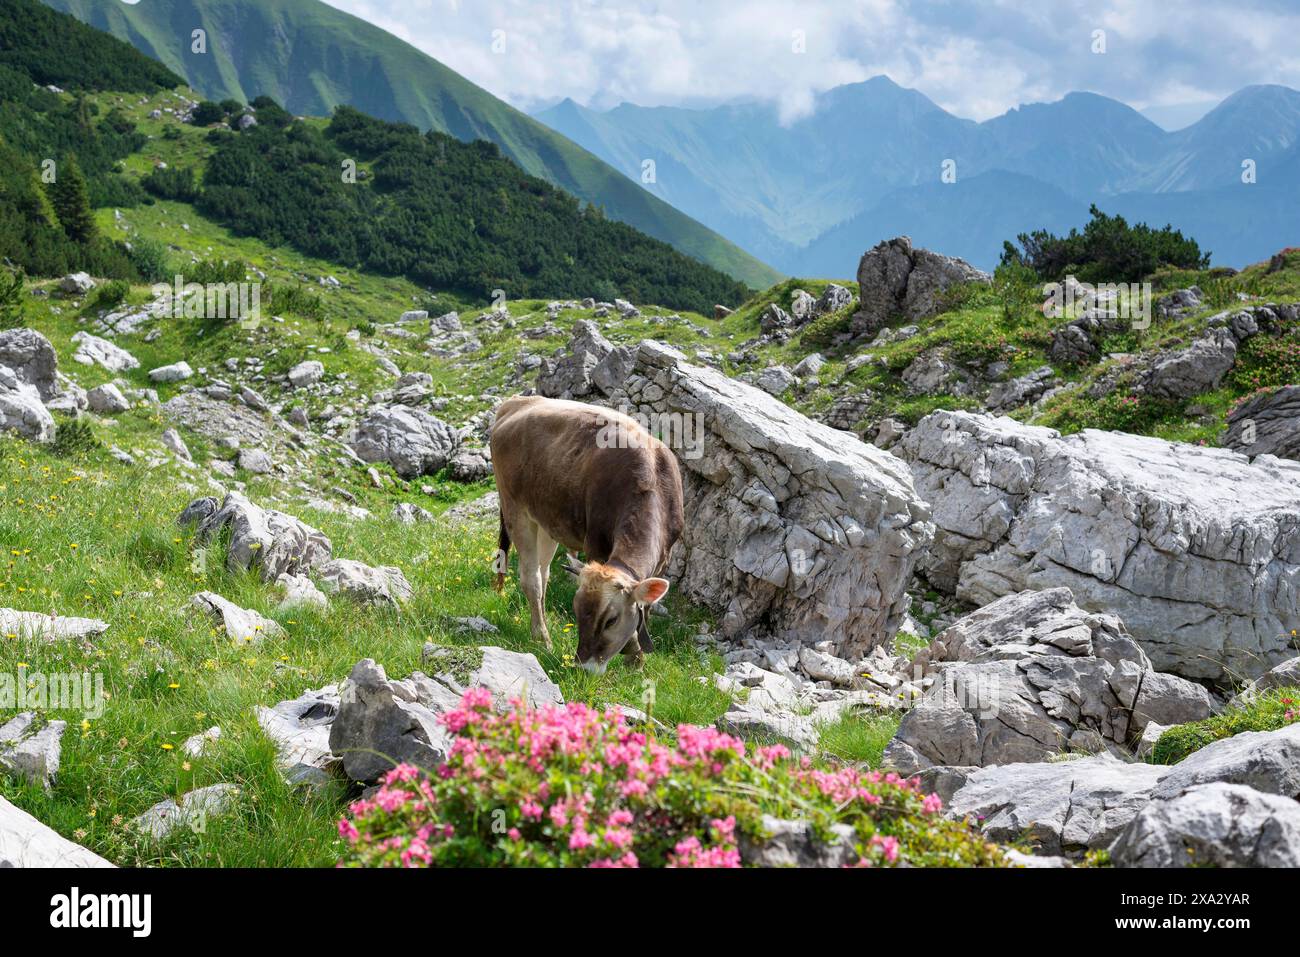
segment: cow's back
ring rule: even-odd
[[[680,529],[680,477],[674,455],[632,419],[616,411],[570,401],[522,395],[506,400],[498,409],[490,440],[497,486],[506,516],[522,509],[567,548],[600,555],[616,523],[622,503],[649,493],[666,504],[673,514],[668,523]],[[616,428],[637,439],[631,446],[609,441]],[[658,495],[663,486],[677,486],[665,497]]]

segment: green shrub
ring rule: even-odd
[[[277,313],[295,315],[299,317],[320,321],[324,321],[326,314],[325,302],[321,294],[302,283],[274,283],[269,290],[269,302]]]
[[[13,270],[7,268],[0,271],[0,331],[25,326],[24,308],[25,302],[24,274],[21,269]]]
[[[1122,216],[1109,216],[1093,205],[1089,208],[1091,217],[1082,232],[1073,228],[1067,236],[1059,237],[1042,230],[1017,235],[1018,250],[1011,241],[1005,242],[1001,264],[1028,266],[1040,280],[1058,281],[1071,274],[1087,283],[1120,282],[1137,282],[1164,266],[1188,269],[1208,268],[1209,253],[1202,254],[1197,243],[1168,225],[1158,230],[1141,223],[1131,227]]]
[[[1300,688],[1285,688],[1263,693],[1245,707],[1231,709],[1201,721],[1175,726],[1165,731],[1157,741],[1152,754],[1152,762],[1158,764],[1173,764],[1213,742],[1247,731],[1270,731],[1284,727],[1300,719]]]
[[[192,168],[166,167],[156,167],[141,180],[142,187],[153,195],[164,199],[185,202],[194,202],[200,191]]]
[[[56,455],[64,457],[79,457],[99,448],[100,444],[89,422],[85,419],[69,419],[57,425],[54,441],[51,446],[51,451]]]
[[[111,309],[124,301],[129,293],[131,287],[125,280],[115,279],[104,282],[96,287],[87,300],[87,307],[91,309]]]
[[[1294,334],[1277,338],[1265,335],[1253,336],[1240,346],[1234,366],[1229,375],[1229,382],[1238,392],[1248,392],[1300,382],[1300,338]]]
[[[199,103],[192,112],[190,121],[193,126],[207,126],[224,121],[226,117],[226,112],[219,104],[205,100]]]
[[[1067,434],[1088,428],[1150,435],[1159,425],[1183,422],[1185,405],[1182,401],[1134,395],[1118,390],[1100,399],[1094,399],[1079,391],[1067,393],[1053,403],[1044,413],[1041,423]]]
[[[1004,318],[1008,321],[1014,321],[1035,310],[1044,300],[1040,281],[1032,269],[1019,262],[1002,263],[995,271],[993,278],[993,293],[1003,312]]]
[[[164,244],[152,239],[141,237],[135,237],[127,254],[131,263],[145,282],[156,283],[170,280],[172,276],[170,257]]]
[[[239,261],[209,259],[193,263],[182,272],[185,283],[214,284],[221,284],[244,281],[247,273],[247,265]]]

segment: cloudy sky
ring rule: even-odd
[[[1163,108],[1212,102],[1250,83],[1280,83],[1300,88],[1300,3],[1290,0],[906,0],[326,0],[396,34],[517,107],[534,109],[567,97],[600,109],[628,101],[642,105],[707,105],[748,97],[773,103],[789,119],[808,112],[818,91],[883,73],[904,86],[914,87],[957,115],[983,120],[1022,103],[1055,99],[1072,90],[1091,90],[1157,113]]]

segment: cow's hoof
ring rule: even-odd
[[[493,584],[494,589],[498,594],[503,593],[506,575],[500,573],[496,575]]]

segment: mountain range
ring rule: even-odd
[[[317,0],[150,0],[132,5],[118,0],[46,0],[48,5],[126,41],[180,75],[193,88],[211,100],[235,99],[245,103],[267,94],[296,115],[328,116],[337,105],[350,105],[380,119],[409,122],[423,131],[433,129],[466,141],[488,139],[521,168],[604,210],[606,216],[626,223],[754,287],[763,288],[779,279],[777,272],[547,126],[502,101],[409,44],[379,28]],[[198,28],[206,32],[206,52],[195,52],[191,34]]]
[[[393,35],[316,0],[151,0],[131,6],[118,0],[44,0],[133,44],[213,99],[271,96],[298,114],[326,115],[339,104],[465,139],[488,138],[522,168],[752,286],[765,286],[779,274],[851,277],[863,250],[897,233],[991,269],[1006,239],[1040,227],[1060,232],[1085,223],[1089,204],[1155,225],[1171,224],[1196,238],[1217,264],[1244,266],[1293,243],[1300,216],[1300,92],[1281,86],[1246,86],[1185,128],[1167,131],[1124,103],[1092,93],[1071,93],[1056,102],[1023,105],[981,123],[955,116],[926,97],[883,76],[825,91],[806,117],[784,124],[767,103],[739,103],[704,109],[623,105],[601,112],[567,99],[529,117]],[[196,25],[209,31],[208,53],[192,54],[189,39]],[[1242,182],[1244,160],[1254,161],[1256,183]]]
[[[981,123],[951,115],[920,93],[880,76],[820,95],[810,115],[783,126],[772,107],[754,104],[703,109],[624,105],[599,113],[568,99],[536,114],[539,119],[631,175],[653,159],[657,176],[649,189],[789,274],[851,275],[858,256],[875,242],[904,231],[917,241],[991,268],[1005,239],[1035,228],[1064,229],[1084,223],[1090,202],[1132,218],[1173,223],[1213,251],[1216,263],[1244,266],[1294,241],[1300,203],[1300,92],[1282,86],[1251,86],[1233,94],[1192,125],[1169,133],[1116,99],[1074,92],[1055,102],[1024,105]],[[1255,160],[1256,184],[1242,183],[1242,161]],[[948,161],[952,182],[940,178]]]

